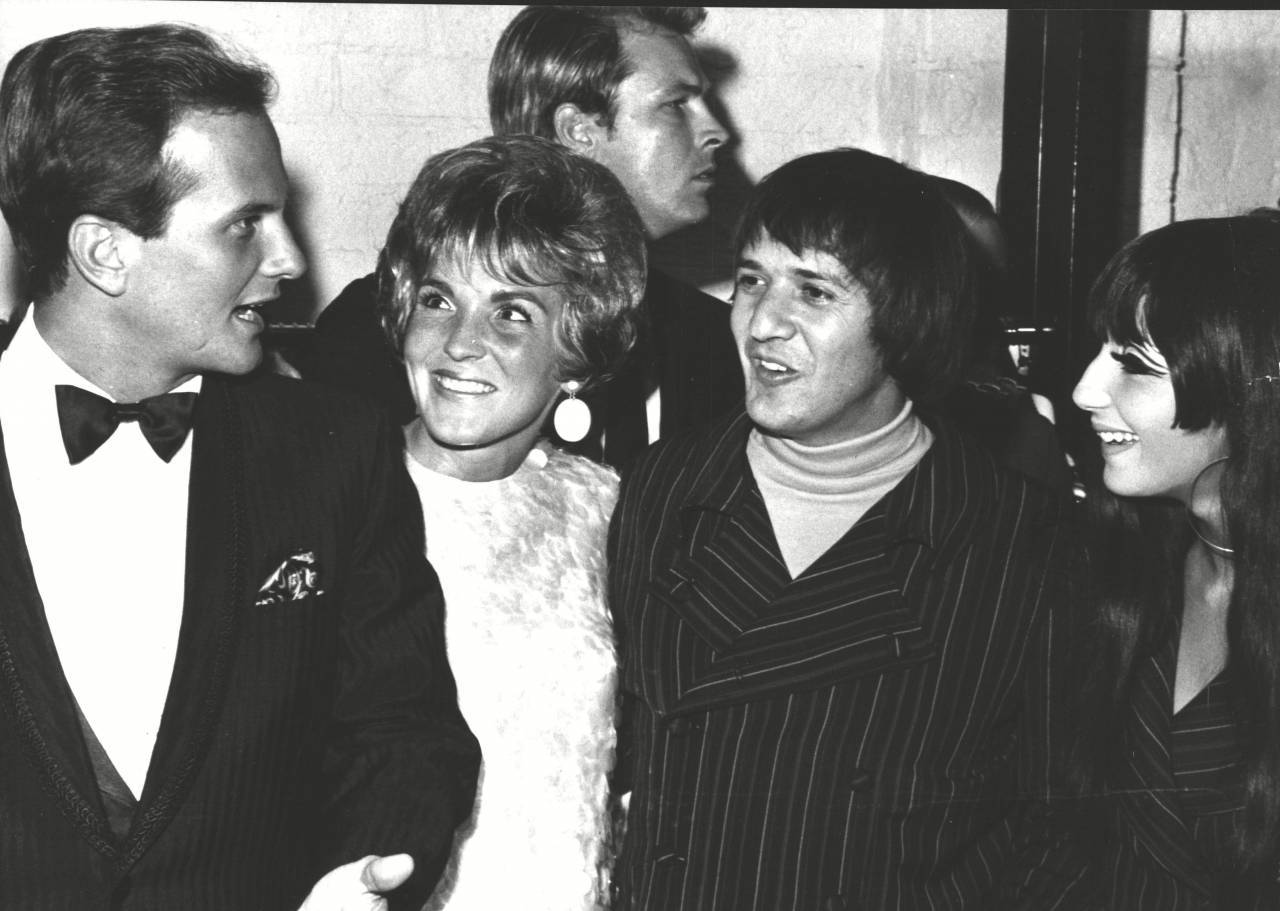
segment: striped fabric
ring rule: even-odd
[[[399,433],[370,407],[353,397],[275,376],[242,379],[206,376],[195,417],[187,543],[186,595],[173,676],[147,779],[126,837],[120,838],[100,797],[100,781],[49,630],[28,558],[0,437],[0,859],[0,909],[18,911],[294,911],[322,872],[369,853],[414,853],[417,882],[392,899],[392,911],[420,908],[447,859],[454,828],[472,809],[479,750],[457,708],[454,683],[445,656],[442,599],[437,579],[423,557],[422,512],[401,458]],[[307,598],[260,603],[260,588],[288,556],[311,551],[319,582]],[[136,566],[123,567],[147,585],[147,554],[139,554]],[[85,609],[124,610],[129,605],[111,603]],[[77,571],[75,554],[67,554],[67,572]]]
[[[629,708],[629,774],[633,788],[628,832],[615,875],[619,907],[656,911],[727,911],[1054,908],[1084,907],[1084,870],[1046,810],[1057,743],[1058,614],[1051,605],[1064,580],[1048,577],[1062,561],[1055,528],[1056,500],[1002,469],[943,422],[929,419],[936,443],[920,465],[802,575],[790,581],[743,451],[750,422],[738,414],[697,439],[658,444],[625,480],[610,536],[611,588]]]
[[[1112,908],[1136,911],[1176,911],[1272,909],[1280,907],[1280,886],[1273,880],[1264,884],[1259,895],[1232,870],[1230,842],[1239,825],[1243,796],[1238,764],[1242,748],[1229,703],[1230,678],[1222,674],[1174,716],[1171,711],[1179,629],[1176,617],[1170,617],[1155,653],[1140,660],[1134,679],[1122,742],[1116,752],[1120,760],[1108,784],[1109,795],[1103,820],[1105,872]]]
[[[1243,748],[1229,699],[1230,679],[1224,671],[1173,717],[1170,732],[1170,755],[1182,812],[1192,830],[1193,839],[1210,869],[1221,870],[1230,864],[1230,838],[1239,821],[1238,813],[1243,803],[1243,784],[1239,769]]]

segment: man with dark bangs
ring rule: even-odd
[[[934,408],[959,376],[973,305],[963,225],[929,177],[868,152],[844,149],[799,158],[766,177],[753,193],[737,236],[738,262],[731,322],[746,385],[745,410],[722,419],[701,435],[653,446],[625,479],[610,533],[610,591],[620,643],[622,685],[631,709],[632,792],[626,840],[615,872],[620,908],[650,911],[776,911],[780,909],[1064,909],[1087,901],[1088,878],[1049,810],[1064,749],[1059,713],[1063,548],[1056,529],[1060,499],[999,465]]]

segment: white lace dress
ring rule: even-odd
[[[483,761],[474,814],[457,832],[452,857],[426,909],[456,911],[594,911],[607,905],[607,775],[613,763],[616,665],[605,592],[607,522],[617,496],[617,476],[609,469],[541,444],[511,477],[492,482],[463,482],[426,469],[408,455],[406,461],[423,503],[428,555],[445,593],[447,646],[462,712],[481,744]]]

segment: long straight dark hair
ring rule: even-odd
[[[1236,714],[1244,745],[1245,810],[1235,845],[1241,873],[1275,860],[1280,826],[1280,539],[1275,530],[1280,505],[1280,214],[1266,209],[1247,216],[1179,222],[1151,232],[1130,243],[1113,258],[1091,290],[1091,317],[1097,334],[1121,344],[1154,345],[1167,360],[1177,405],[1174,425],[1192,431],[1214,425],[1224,427],[1230,457],[1223,476],[1222,501],[1234,556],[1234,581],[1228,609],[1228,643]],[[1168,631],[1172,611],[1180,611],[1182,566],[1191,537],[1175,503],[1112,496],[1101,484],[1099,472],[1088,472],[1089,577],[1095,606],[1083,691],[1077,775],[1084,784],[1098,785],[1117,758],[1123,715],[1139,663]]]

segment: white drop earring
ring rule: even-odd
[[[553,426],[558,437],[564,442],[575,443],[586,437],[591,425],[591,413],[588,405],[576,397],[576,393],[581,387],[581,383],[575,380],[567,382],[564,387],[569,396],[558,403],[553,414]]]

